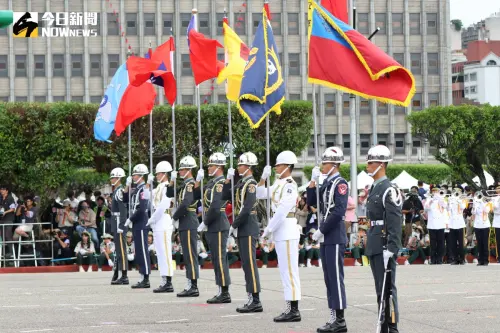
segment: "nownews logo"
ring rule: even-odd
[[[51,12],[45,12],[40,19],[44,22],[40,28],[38,19],[40,14],[36,12],[13,12],[14,23],[13,30],[14,37],[94,37],[98,36],[97,29],[90,28],[98,25],[96,12],[70,12],[56,12],[55,15]]]

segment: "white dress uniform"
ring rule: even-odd
[[[430,241],[430,250],[431,264],[442,264],[445,251],[445,230],[448,219],[447,209],[447,205],[443,198],[429,198],[425,203],[424,208],[428,216],[428,220],[427,227],[429,231]]]
[[[295,217],[295,209],[298,196],[298,190],[297,185],[291,176],[283,179],[277,179],[272,186],[270,190],[271,200],[271,207],[273,215],[267,227],[272,233],[279,264],[279,269],[284,290],[285,301],[297,301],[301,300],[301,290],[298,266],[298,249],[300,233],[297,227],[297,220]],[[268,190],[264,185],[257,187],[257,199],[267,199],[268,195]]]
[[[454,264],[462,264],[464,261],[463,251],[464,245],[464,235],[465,221],[463,216],[463,212],[467,205],[467,201],[462,199],[456,198],[452,196],[448,201],[448,206],[449,222],[448,226],[450,230],[450,233],[448,239],[450,246],[451,256],[453,260],[452,263],[449,257],[448,262]]]
[[[151,218],[154,221],[152,225],[154,239],[154,243],[158,260],[158,265],[161,276],[165,276],[172,277],[174,273],[174,268],[172,262],[172,235],[174,227],[170,213],[170,209],[172,198],[168,198],[166,195],[167,182],[162,182],[154,189],[153,196],[153,204],[155,211]]]
[[[474,230],[476,237],[477,243],[478,261],[478,265],[487,265],[489,262],[489,233],[491,225],[488,214],[489,214],[492,205],[490,203],[486,203],[481,200],[475,200],[474,203],[473,212]]]
[[[493,219],[493,225],[495,233],[496,245],[496,253],[497,263],[500,263],[500,255],[499,257],[500,249],[500,197],[495,197],[497,198],[494,198],[492,203],[494,216]]]

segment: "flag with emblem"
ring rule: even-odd
[[[281,105],[285,99],[285,85],[282,74],[282,69],[279,60],[277,47],[274,38],[271,26],[268,20],[267,14],[264,9],[262,19],[257,29],[243,77],[241,85],[240,94],[237,104],[240,112],[248,121],[252,128],[258,128],[267,115],[271,112],[275,112],[281,115]]]

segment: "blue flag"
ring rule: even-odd
[[[267,115],[274,110],[278,115],[282,113],[280,108],[285,98],[285,85],[283,80],[282,71],[279,61],[277,48],[271,28],[265,11],[263,11],[263,18],[258,27],[256,33],[242,81],[239,98],[237,104],[240,112],[249,122],[252,128],[258,128]]]
[[[126,64],[122,64],[117,70],[109,85],[101,102],[94,125],[94,135],[96,140],[110,142],[109,139],[114,128],[117,115],[121,100],[129,85],[129,79]]]

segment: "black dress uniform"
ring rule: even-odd
[[[178,206],[173,216],[173,220],[179,222],[178,228],[182,247],[186,273],[188,283],[185,289],[176,296],[180,297],[195,297],[199,296],[197,281],[199,277],[199,268],[197,248],[197,229],[199,224],[196,210],[200,196],[199,189],[195,188],[195,182],[193,178],[186,178],[178,193]],[[167,197],[174,197],[174,187],[167,187]]]
[[[214,269],[216,283],[221,289],[217,295],[206,302],[212,304],[226,303],[230,303],[231,299],[228,290],[231,283],[227,258],[227,242],[230,225],[225,210],[227,201],[223,199],[223,191],[225,178],[222,176],[210,180],[204,190],[204,194],[203,199],[206,212],[204,222],[208,229],[205,235],[211,254],[211,258]]]
[[[259,294],[261,290],[259,275],[256,259],[256,249],[260,233],[256,205],[257,207],[256,192],[257,181],[251,176],[247,176],[239,180],[235,188],[235,203],[234,210],[235,218],[232,227],[237,230],[236,233],[237,242],[243,270],[244,270],[246,285],[246,290],[248,294],[248,302],[242,307],[237,308],[237,312],[243,313],[256,312],[262,312],[263,310],[260,300]]]
[[[402,217],[401,206],[396,205],[390,191],[391,183],[387,177],[383,176],[374,182],[370,191],[367,201],[367,217],[371,224],[371,226],[367,233],[367,241],[365,251],[365,255],[370,259],[370,265],[374,278],[377,297],[377,301],[380,306],[383,281],[385,272],[383,256],[383,251],[384,241],[383,237],[384,229],[384,223],[386,223],[387,233],[387,250],[395,255],[388,261],[388,268],[392,270],[391,278],[394,314],[390,314],[387,306],[385,313],[382,313],[382,333],[393,332],[398,332],[397,325],[399,318],[396,283],[395,284],[396,270],[396,263],[395,259],[401,246],[402,222]]]
[[[111,231],[113,235],[115,243],[115,261],[114,272],[111,284],[115,285],[124,284],[129,284],[128,277],[127,279],[128,264],[126,248],[126,236],[128,228],[124,225],[127,219],[127,207],[123,200],[124,195],[122,185],[119,185],[112,194],[111,210],[112,214]],[[122,277],[118,280],[118,274],[120,270],[122,273]],[[118,229],[120,229],[121,233],[118,233]]]
[[[135,254],[135,261],[139,267],[139,273],[144,276],[143,280],[137,284],[132,286],[132,288],[150,288],[149,279],[149,275],[151,272],[151,264],[148,249],[148,235],[149,229],[146,225],[148,220],[149,193],[146,193],[145,182],[138,184],[131,197],[131,202],[130,202],[132,211],[129,219],[133,222],[132,230],[136,253]],[[124,202],[128,202],[128,196],[124,195],[123,199]]]
[[[344,220],[347,207],[348,197],[348,184],[337,172],[324,181],[320,188],[320,208],[322,219],[319,225],[319,229],[323,235],[324,240],[320,245],[320,252],[327,291],[328,305],[331,311],[332,318],[325,326],[318,328],[318,332],[347,332],[344,316],[344,311],[347,307],[346,296],[344,282],[344,258],[347,239]],[[316,188],[307,187],[307,197],[308,205],[317,205]],[[335,310],[335,320],[333,316]]]

